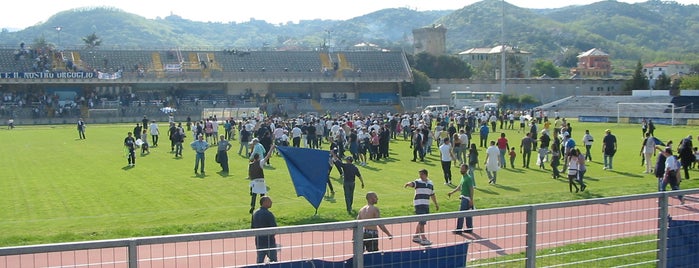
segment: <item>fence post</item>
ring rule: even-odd
[[[353,232],[353,253],[354,257],[353,266],[355,268],[363,268],[363,255],[364,251],[363,240],[363,227],[360,223],[354,227]]]
[[[138,246],[135,239],[131,239],[129,242],[128,249],[128,267],[131,268],[137,268],[138,266],[138,254],[137,252]]]
[[[668,193],[663,192],[658,198],[658,230],[657,239],[658,237],[657,246],[657,258],[658,262],[656,267],[661,268],[665,268],[667,264],[667,249],[668,227],[668,220],[669,216],[668,211],[669,197]]]
[[[536,267],[536,246],[537,214],[537,210],[535,206],[530,206],[527,211],[526,220],[527,218],[526,233],[526,267],[531,268]]]

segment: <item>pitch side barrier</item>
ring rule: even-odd
[[[279,261],[263,267],[373,267],[456,267],[505,266],[514,267],[569,266],[599,267],[650,265],[658,267],[674,267],[699,263],[699,189],[686,190],[499,208],[470,210],[376,219],[257,229],[53,244],[0,248],[0,267],[242,267],[257,266],[255,236],[275,234]],[[392,234],[392,239],[380,232],[378,253],[363,253],[364,227],[384,224]],[[417,221],[427,221],[426,236],[433,244],[425,246],[412,241]],[[456,218],[474,217],[473,233],[455,233]],[[684,205],[676,198],[684,195]],[[460,202],[452,199],[443,202]]]

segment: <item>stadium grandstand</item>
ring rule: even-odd
[[[75,117],[87,117],[93,122],[131,122],[135,116],[167,116],[160,111],[164,107],[176,108],[178,116],[197,115],[205,108],[218,107],[258,107],[269,114],[330,113],[352,111],[373,112],[400,111],[400,98],[403,83],[412,81],[412,76],[405,53],[401,51],[267,51],[228,49],[214,51],[177,49],[145,50],[68,49],[61,51],[33,49],[22,47],[0,49],[0,93],[3,97],[0,116],[30,123],[60,123],[64,117],[71,123]]]

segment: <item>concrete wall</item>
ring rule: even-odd
[[[479,80],[457,79],[432,79],[430,82],[433,96],[444,100],[448,102],[450,92],[458,90],[475,91],[493,91],[498,92],[502,91],[504,94],[525,95],[530,95],[544,103],[553,101],[570,96],[589,95],[622,95],[622,88],[626,80],[618,79],[509,79],[507,80],[505,90],[501,90],[501,82],[498,80]]]

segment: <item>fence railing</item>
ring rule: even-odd
[[[379,238],[379,254],[402,251],[424,250],[468,243],[468,252],[457,253],[467,256],[463,266],[534,267],[582,266],[589,267],[629,266],[650,265],[665,268],[668,260],[668,224],[670,216],[673,220],[699,221],[699,189],[686,190],[532,205],[408,216],[319,224],[192,234],[0,248],[0,267],[235,267],[256,265],[255,236],[271,234],[277,235],[279,262],[293,262],[317,260],[341,262],[351,259],[353,267],[372,267],[364,262],[366,255],[363,250],[363,229],[367,226],[383,224],[394,234],[392,240],[385,236]],[[425,247],[411,241],[417,221],[427,221],[426,234],[433,244]],[[453,234],[458,217],[474,217],[473,234]],[[680,195],[684,195],[685,205],[675,198]],[[460,202],[457,200],[444,200],[441,202]]]

